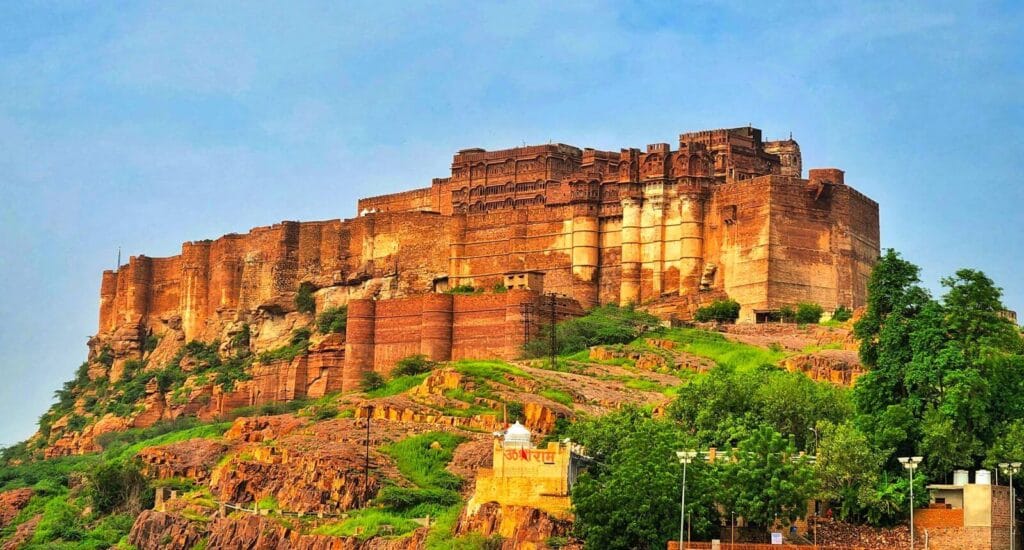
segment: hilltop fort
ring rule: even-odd
[[[675,148],[663,142],[611,152],[554,144],[498,150],[466,149],[454,154],[450,177],[434,179],[428,187],[359,200],[354,219],[281,223],[207,241],[185,243],[179,256],[163,258],[133,256],[127,265],[103,273],[98,332],[91,342],[91,361],[107,349],[113,357],[110,380],[116,383],[126,361],[143,357],[145,342],[161,342],[148,356],[152,365],[168,360],[187,341],[228,343],[244,332],[254,353],[287,345],[294,329],[311,324],[311,312],[296,311],[295,297],[301,286],[313,296],[316,312],[347,305],[348,327],[285,365],[256,365],[251,380],[204,397],[198,414],[214,416],[236,406],[355,389],[363,373],[373,370],[386,374],[399,359],[420,353],[435,362],[470,357],[515,358],[523,344],[554,316],[560,319],[602,304],[635,304],[667,318],[688,319],[699,305],[728,296],[741,304],[740,323],[771,321],[782,307],[813,301],[827,311],[864,305],[868,275],[879,254],[878,204],[845,184],[843,171],[833,168],[811,169],[805,180],[797,141],[763,141],[760,129],[744,127],[681,134]],[[155,404],[152,416],[171,414]]]

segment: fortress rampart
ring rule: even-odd
[[[847,185],[841,169],[811,169],[804,180],[799,146],[795,140],[763,141],[760,130],[750,127],[683,133],[674,147],[664,142],[610,152],[555,143],[494,151],[464,149],[453,156],[450,176],[433,179],[429,187],[359,200],[356,218],[313,222],[285,222],[211,240],[185,243],[179,255],[167,258],[133,256],[126,265],[102,275],[99,325],[101,340],[128,326],[141,335],[179,326],[186,340],[223,338],[227,325],[294,311],[293,296],[302,282],[313,285],[318,307],[350,305],[345,363],[383,371],[398,358],[418,352],[433,358],[513,355],[522,339],[522,308],[538,303],[540,290],[464,296],[442,294],[445,290],[466,285],[488,290],[503,283],[508,273],[533,273],[544,289],[586,308],[607,303],[650,305],[684,318],[710,299],[727,295],[741,303],[741,322],[764,320],[784,306],[810,300],[829,310],[864,305],[868,275],[879,253],[879,205]]]

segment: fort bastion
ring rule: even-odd
[[[416,351],[440,359],[469,355],[474,348],[473,334],[492,339],[486,348],[489,355],[514,355],[545,307],[543,294],[558,294],[562,313],[604,304],[635,304],[685,320],[700,305],[728,295],[742,305],[740,322],[766,321],[782,307],[810,300],[830,311],[839,306],[863,306],[870,269],[880,253],[878,204],[846,184],[841,169],[810,169],[804,179],[799,145],[793,140],[763,141],[760,129],[744,127],[681,134],[675,147],[663,142],[611,152],[554,143],[501,150],[466,149],[454,154],[450,177],[435,179],[425,188],[359,200],[354,219],[282,223],[208,241],[186,242],[179,256],[163,258],[135,256],[125,265],[103,274],[98,340],[108,340],[120,332],[141,342],[143,335],[178,330],[186,340],[215,340],[240,322],[263,324],[294,310],[294,294],[302,282],[314,286],[317,308],[351,305],[345,361],[357,369],[383,369],[401,353]],[[489,290],[504,285],[517,289],[508,295],[440,297],[447,290],[466,285]],[[411,336],[395,334],[398,321],[409,324]],[[253,334],[258,339],[274,331],[264,327]]]

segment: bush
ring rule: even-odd
[[[149,334],[146,339],[143,346],[143,350],[148,353],[154,351],[158,345],[160,341],[160,337],[154,334]]]
[[[147,480],[141,473],[137,464],[133,462],[103,464],[89,475],[89,492],[93,505],[97,511],[103,514],[119,511],[134,515],[151,506],[153,497],[152,492]]]
[[[425,373],[434,369],[438,364],[430,360],[424,355],[420,354],[407,357],[398,361],[392,373],[395,377],[402,376],[411,376]]]
[[[514,422],[518,420],[525,420],[524,411],[524,406],[522,403],[513,401],[505,403],[505,413],[510,422]]]
[[[311,283],[303,282],[299,287],[295,299],[296,310],[302,313],[314,313],[316,305],[314,296],[313,295],[315,288]]]
[[[852,310],[846,307],[841,305],[833,312],[832,319],[839,322],[845,322],[851,319],[853,314]]]
[[[724,300],[715,300],[708,306],[702,307],[697,310],[695,314],[695,320],[699,322],[706,322],[733,323],[738,319],[740,311],[740,304],[736,301],[729,298]]]
[[[796,323],[796,310],[791,306],[782,306],[779,311],[779,317],[781,322],[790,323]]]
[[[459,503],[461,499],[458,492],[449,489],[429,488],[409,488],[394,486],[387,486],[380,491],[375,500],[379,504],[401,510],[407,510],[425,504],[447,507]]]
[[[317,318],[317,326],[318,330],[321,334],[338,333],[345,333],[347,325],[347,306],[335,307],[325,309]]]
[[[624,344],[630,342],[644,333],[659,328],[659,320],[651,314],[635,310],[632,306],[622,307],[615,305],[605,305],[592,309],[587,315],[558,323],[556,327],[556,352],[560,355],[575,353],[596,345]],[[550,326],[541,328],[540,334],[524,346],[524,353],[530,357],[544,357],[551,354]]]
[[[506,293],[509,289],[501,282],[496,282],[492,288],[492,292],[498,294],[502,293]]]
[[[445,293],[450,294],[472,294],[483,291],[481,289],[477,289],[470,284],[463,284],[454,287],[450,289]]]
[[[361,390],[365,392],[369,392],[385,387],[385,380],[380,374],[374,371],[367,371],[362,374],[360,386]]]
[[[259,355],[260,362],[265,364],[273,361],[284,360],[290,361],[296,357],[306,353],[310,344],[309,339],[311,335],[310,329],[303,327],[293,331],[289,344],[275,349],[264,352]]]
[[[825,310],[820,305],[809,302],[803,302],[797,305],[795,316],[796,322],[800,324],[815,324],[819,323],[821,317]]]
[[[230,342],[231,348],[235,349],[248,348],[251,337],[251,330],[249,324],[244,323],[238,333],[234,334],[231,338]]]

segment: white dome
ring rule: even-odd
[[[531,432],[524,426],[517,421],[506,430],[504,437],[504,446],[527,447],[531,447]]]

